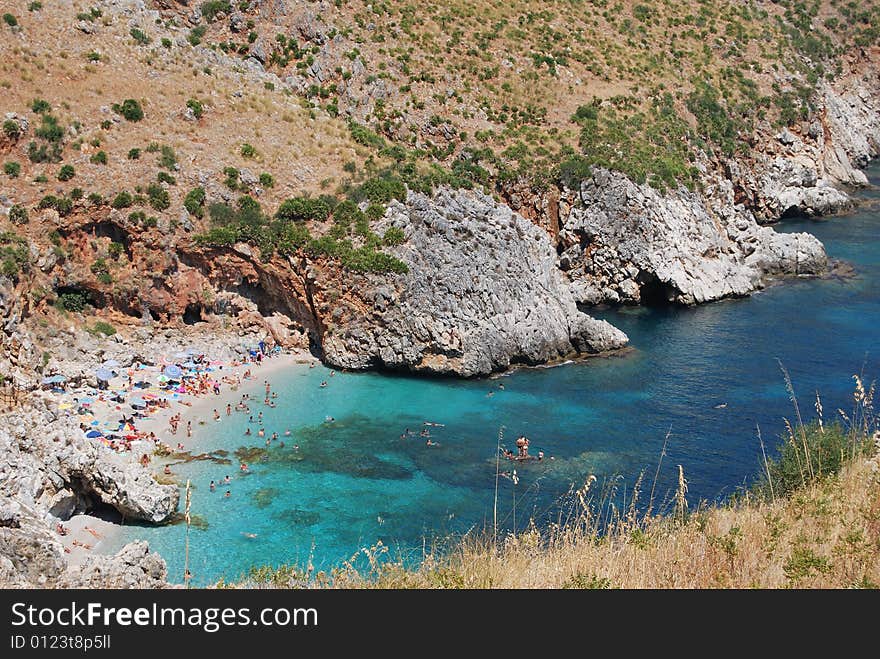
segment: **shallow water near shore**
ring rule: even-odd
[[[681,464],[689,484],[688,502],[723,498],[752,480],[761,469],[757,425],[769,447],[778,443],[784,417],[794,416],[777,358],[790,373],[805,418],[813,418],[816,391],[821,395],[826,418],[851,409],[854,374],[862,372],[869,381],[880,375],[880,206],[866,205],[856,212],[828,219],[787,221],[777,226],[780,231],[809,231],[823,241],[830,257],[850,262],[857,269],[854,279],[788,279],[750,297],[685,309],[632,308],[591,312],[626,331],[634,350],[625,355],[545,368],[519,370],[501,378],[467,381],[356,373],[329,374],[328,368],[297,365],[270,378],[278,407],[265,407],[259,370],[251,396],[251,413],[263,412],[265,433],[281,436],[267,449],[252,423],[253,437],[244,437],[248,415],[239,413],[195,427],[197,451],[226,450],[231,464],[195,461],[173,467],[179,480],[193,479],[192,513],[203,523],[189,533],[189,563],[195,586],[240,578],[253,566],[295,563],[328,570],[381,540],[393,557],[417,562],[427,541],[491,526],[495,485],[495,452],[500,427],[504,427],[503,445],[512,448],[518,434],[531,437],[530,452],[546,454],[544,461],[516,466],[519,483],[500,479],[498,513],[505,528],[556,519],[565,509],[564,493],[593,473],[606,488],[616,482],[618,500],[644,469],[649,489],[667,433],[669,437],[656,488],[656,503],[669,500]],[[134,539],[145,539],[168,561],[170,581],[183,580],[185,526],[156,527],[125,526],[105,547],[111,551]],[[236,451],[249,448],[250,474],[239,473]],[[418,434],[425,420],[445,425],[430,428],[432,447]],[[228,474],[232,482],[211,492],[207,484]],[[880,192],[871,189],[859,195],[880,205]],[[867,171],[872,183],[880,185],[880,165]],[[407,427],[417,433],[406,439],[399,437]]]

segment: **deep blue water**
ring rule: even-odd
[[[207,528],[190,532],[190,564],[195,585],[242,575],[253,565],[311,562],[318,570],[334,566],[381,540],[393,556],[417,560],[426,542],[491,525],[495,479],[495,451],[500,427],[504,427],[504,445],[512,448],[516,435],[531,437],[531,453],[545,451],[545,461],[518,467],[519,485],[501,478],[498,515],[506,528],[512,527],[514,494],[518,529],[531,517],[541,521],[561,514],[564,493],[593,473],[606,488],[616,482],[618,500],[643,470],[650,485],[668,431],[669,437],[654,499],[667,502],[682,464],[689,486],[689,503],[723,498],[752,480],[760,469],[759,425],[767,445],[778,444],[784,416],[794,416],[777,359],[789,370],[804,416],[812,417],[816,391],[821,394],[826,416],[851,408],[852,374],[863,372],[869,381],[880,374],[877,340],[880,331],[880,218],[880,192],[862,192],[868,203],[857,212],[819,221],[788,221],[777,228],[786,231],[809,231],[823,241],[830,256],[853,263],[858,275],[851,279],[788,279],[752,296],[688,309],[630,309],[596,312],[628,333],[634,350],[627,355],[550,368],[521,370],[497,379],[472,381],[440,380],[383,375],[338,373],[330,379],[327,369],[298,367],[275,378],[273,389],[280,393],[277,409],[252,404],[253,413],[263,409],[267,434],[293,430],[283,449],[273,445],[267,455],[249,460],[252,474],[239,476],[235,455],[230,466],[201,461],[174,467],[177,474],[196,483],[191,511],[207,521]],[[171,581],[182,580],[184,526],[126,527],[110,548],[135,538],[145,538],[167,559]],[[247,417],[239,415],[198,428],[202,448],[264,447],[263,439],[243,437]],[[426,447],[424,438],[399,439],[405,427],[420,431],[424,420],[446,424],[431,431],[438,446]],[[228,473],[232,478],[229,499],[207,485]],[[868,172],[873,183],[880,184],[880,166]]]

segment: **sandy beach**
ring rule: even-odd
[[[146,366],[135,370],[123,368],[113,369],[118,374],[108,381],[108,389],[100,391],[90,387],[79,387],[58,394],[59,411],[71,415],[78,415],[84,432],[99,432],[93,441],[108,443],[123,419],[131,419],[129,438],[136,433],[139,438],[114,443],[119,459],[132,461],[149,460],[148,467],[160,482],[172,482],[174,478],[173,466],[166,473],[165,466],[175,462],[175,453],[194,449],[199,433],[195,430],[213,422],[214,409],[224,418],[227,404],[234,407],[245,393],[250,395],[252,404],[257,401],[262,402],[264,381],[272,382],[276,374],[296,364],[319,363],[308,351],[274,353],[258,362],[223,363],[209,361],[209,354],[204,361],[212,365],[210,375],[219,385],[219,393],[179,393],[175,396],[168,396],[168,406],[149,405],[135,417],[135,411],[128,402],[134,395],[154,400],[169,393],[160,387],[157,380],[163,366]],[[79,514],[62,523],[67,533],[60,537],[71,565],[81,565],[89,553],[103,553],[104,548],[112,545],[108,541],[121,528],[119,524],[91,515]],[[155,448],[163,444],[172,451],[165,457],[154,455]],[[177,433],[173,435],[169,420],[178,413],[180,417]],[[148,382],[148,387],[129,386],[129,372],[133,373],[131,383]],[[193,437],[187,437],[187,421],[193,425]],[[121,394],[123,402],[110,399],[115,393]],[[238,383],[232,384],[221,378],[235,379]],[[154,433],[155,440],[147,438]]]

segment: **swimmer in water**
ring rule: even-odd
[[[290,436],[291,434],[291,432],[289,428],[285,430],[284,436]]]

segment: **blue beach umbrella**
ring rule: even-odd
[[[182,375],[182,371],[179,366],[174,365],[169,365],[165,367],[163,372],[170,378],[178,378]]]
[[[192,361],[185,362],[182,366],[186,368],[197,368],[198,366],[197,364]]]
[[[59,374],[60,375],[55,375],[44,378],[43,377],[42,384],[59,383],[63,383],[68,379],[64,376]]]
[[[114,372],[107,368],[101,367],[95,370],[95,374],[96,378],[103,381],[108,381],[114,377]]]
[[[106,367],[107,368],[112,368],[119,367],[120,363],[116,360],[114,359],[110,359],[103,362],[102,366]]]
[[[85,436],[88,438],[93,438],[102,437],[103,435],[100,431],[96,430],[91,430],[87,432]]]

